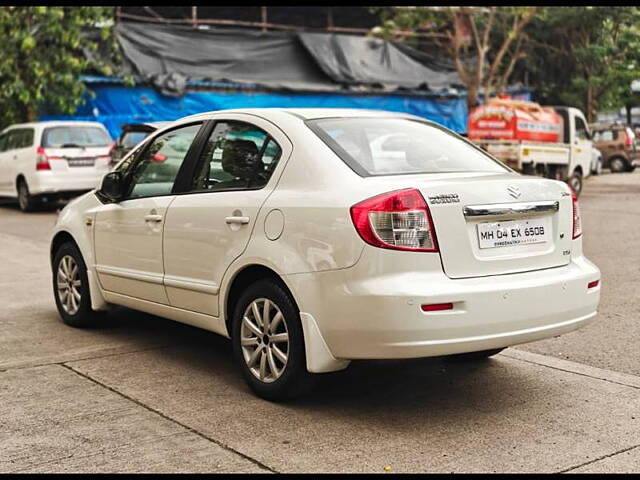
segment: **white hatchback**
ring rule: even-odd
[[[11,125],[0,133],[0,196],[17,197],[20,208],[24,211],[32,210],[42,199],[66,198],[86,192],[99,186],[102,177],[109,171],[111,139],[105,127],[99,122],[49,121]]]
[[[577,329],[595,317],[600,294],[600,272],[582,253],[581,222],[577,199],[563,182],[519,175],[452,131],[414,116],[379,111],[326,109],[249,109],[200,114],[182,119],[152,134],[105,176],[101,188],[72,201],[60,214],[50,243],[54,294],[59,313],[69,325],[82,326],[97,322],[97,313],[112,304],[129,307],[207,329],[231,338],[237,362],[247,382],[258,395],[271,399],[285,398],[304,390],[315,373],[338,371],[355,359],[390,359],[462,354],[463,358],[485,359],[508,346],[554,336]]]

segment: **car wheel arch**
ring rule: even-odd
[[[15,185],[16,192],[18,192],[20,183],[23,182],[28,186],[28,183],[26,177],[23,173],[20,173],[16,176]]]
[[[267,279],[271,279],[280,284],[291,297],[297,309],[299,310],[299,306],[293,293],[287,284],[277,272],[271,268],[262,264],[253,263],[245,265],[236,271],[230,281],[224,300],[224,320],[226,329],[228,336],[231,336],[231,326],[233,318],[233,312],[238,301],[244,290],[250,285],[260,280]]]
[[[50,254],[50,259],[52,263],[55,255],[58,250],[63,244],[68,242],[73,243],[78,250],[82,255],[82,251],[72,234],[65,230],[61,230],[55,234],[51,241]]]

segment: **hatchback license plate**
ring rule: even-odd
[[[528,244],[546,243],[550,238],[550,225],[549,218],[540,218],[536,219],[498,222],[482,223],[477,225],[477,230],[480,249],[514,246]]]
[[[70,158],[67,160],[70,167],[91,167],[95,165],[95,158],[93,157],[85,157],[81,158]]]

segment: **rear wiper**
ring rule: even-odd
[[[66,144],[62,144],[60,148],[79,148],[86,149],[86,147],[85,146],[74,143],[64,143]]]

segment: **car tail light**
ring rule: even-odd
[[[598,286],[599,284],[599,280],[595,280],[588,283],[588,289],[594,288]]]
[[[46,150],[42,146],[37,148],[36,155],[36,170],[51,170],[51,167],[48,160],[56,159],[60,159],[64,157],[58,156],[54,156],[47,154]]]
[[[625,137],[624,146],[627,147],[632,147],[633,143],[634,135],[630,128],[625,128]]]
[[[581,219],[579,204],[576,194],[572,190],[572,199],[573,233],[572,238],[575,239],[581,236],[582,232]]]
[[[363,201],[351,207],[351,217],[357,232],[366,243],[383,248],[413,251],[438,252],[438,245],[429,209],[424,199],[417,189],[407,189],[382,194]]]

